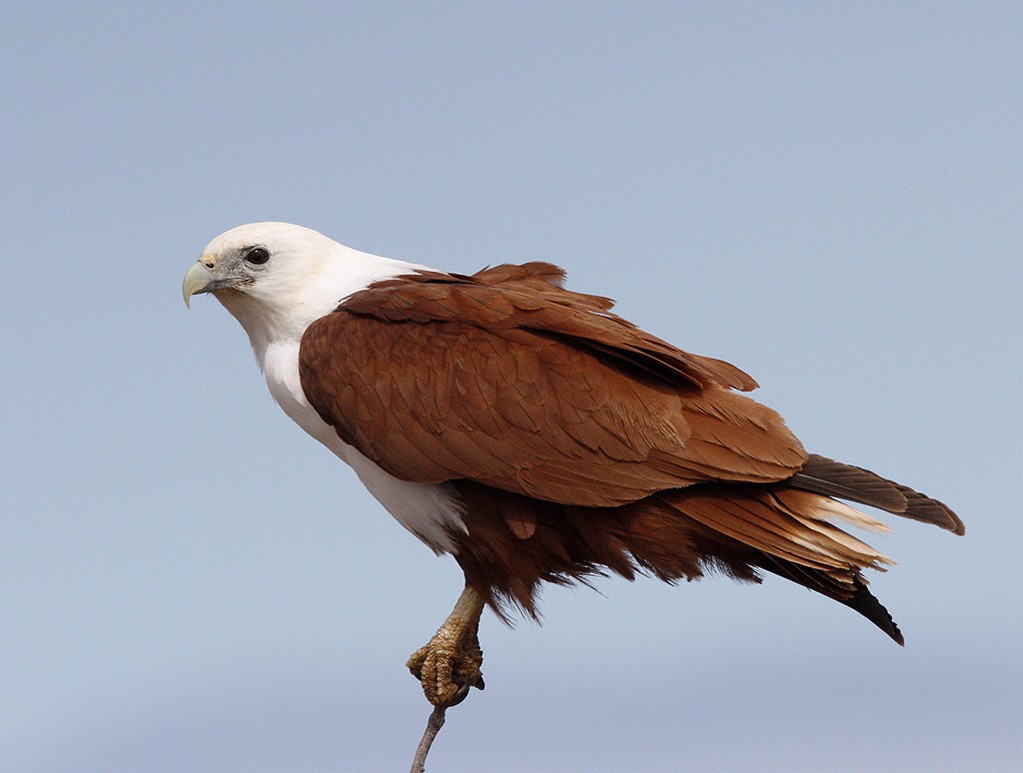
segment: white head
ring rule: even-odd
[[[224,233],[212,240],[186,274],[182,287],[186,305],[194,294],[211,293],[236,317],[248,333],[258,357],[270,343],[285,340],[298,340],[310,323],[332,311],[343,299],[377,281],[415,270],[418,266],[371,255],[348,248],[310,229],[286,223],[266,222],[239,226]]]

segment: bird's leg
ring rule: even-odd
[[[410,656],[407,665],[413,675],[420,680],[426,697],[433,705],[446,707],[455,705],[465,698],[471,686],[484,689],[481,668],[483,657],[478,638],[478,627],[484,604],[482,596],[470,587],[466,586],[448,617],[427,645],[418,650]]]

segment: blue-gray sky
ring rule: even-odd
[[[621,313],[684,348],[734,361],[763,384],[758,397],[778,409],[811,450],[870,467],[950,502],[968,523],[965,539],[893,517],[894,535],[873,540],[900,563],[872,584],[908,637],[902,650],[850,610],[773,578],[756,588],[714,578],[673,589],[648,580],[545,593],[545,625],[482,623],[487,689],[452,711],[431,756],[433,770],[994,770],[1018,764],[1023,700],[1019,556],[1022,205],[1021,14],[1018,3],[392,3],[36,4],[7,7],[0,30],[1,242],[0,418],[0,768],[7,770],[405,770],[428,711],[403,663],[448,613],[461,584],[454,561],[436,558],[387,516],[347,469],[293,425],[270,400],[239,325],[210,297],[183,308],[179,280],[209,238],[239,223],[276,218],[314,227],[356,248],[466,272],[488,263],[544,259],[566,266],[572,288],[616,297]]]

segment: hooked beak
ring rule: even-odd
[[[187,271],[183,281],[182,290],[186,307],[190,307],[190,300],[193,295],[208,292],[216,288],[216,279],[207,267],[200,260],[193,264]]]
[[[183,280],[182,290],[186,307],[190,306],[190,299],[194,294],[211,293],[237,287],[243,283],[239,278],[230,274],[218,278],[218,274],[223,274],[216,256],[203,256],[189,268]]]

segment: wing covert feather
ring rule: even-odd
[[[611,301],[560,289],[561,271],[545,263],[490,268],[472,277],[427,273],[381,282],[345,300],[336,311],[314,322],[304,334],[299,358],[302,386],[311,404],[341,438],[398,478],[429,483],[463,479],[565,505],[612,506],[634,501],[655,492],[710,480],[766,482],[789,478],[807,460],[804,450],[776,413],[731,389],[753,389],[755,382],[732,365],[680,351],[609,312]]]

